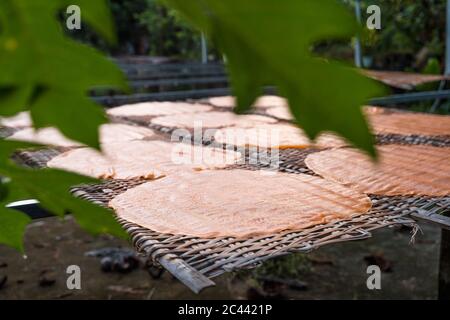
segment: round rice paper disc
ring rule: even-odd
[[[105,124],[100,127],[100,142],[104,144],[109,143],[147,139],[155,137],[154,131],[148,128],[140,126],[135,126],[123,124],[112,123],[110,124]]]
[[[33,128],[27,128],[20,130],[16,132],[12,135],[7,138],[7,140],[22,141],[39,144],[55,146],[62,147],[75,147],[82,146],[82,144],[78,142],[71,140],[65,137],[58,129],[51,127],[36,130]]]
[[[56,128],[51,127],[35,130],[32,128],[27,128],[16,132],[8,138],[9,140],[22,141],[54,146],[65,147],[75,147],[82,146],[82,144],[67,138]],[[150,138],[156,134],[152,130],[147,128],[122,124],[105,124],[100,127],[100,143],[111,143],[125,141],[139,140],[149,138]]]
[[[32,126],[32,122],[31,117],[29,112],[25,111],[21,112],[14,116],[10,117],[0,117],[0,125],[8,127],[17,128],[29,127]]]
[[[363,109],[366,115],[381,114],[389,114],[396,111],[385,108],[377,106],[368,105],[363,107],[365,108]]]
[[[350,218],[366,213],[371,207],[371,201],[367,196],[335,183],[311,175],[278,173],[273,175],[263,175],[259,172],[243,170],[217,170],[170,176],[144,184],[129,190],[113,199],[109,204],[121,218],[157,232],[163,233],[201,237],[235,237],[240,238],[261,235],[268,235],[286,230],[299,230],[316,225]]]
[[[139,178],[153,180],[171,173],[218,168],[222,168],[228,165],[233,164],[241,157],[241,153],[208,147],[178,143],[172,143],[161,141],[131,141],[106,144],[102,145],[102,153],[90,148],[80,148],[68,151],[55,157],[47,163],[48,167],[62,169],[97,178],[106,179],[128,179]]]
[[[290,111],[288,106],[280,106],[278,107],[270,108],[265,111],[269,115],[279,119],[290,121],[294,120],[294,117]],[[365,106],[363,109],[365,114],[369,115],[378,114],[384,114],[389,113],[385,108],[374,106]]]
[[[387,114],[373,114],[369,115],[369,122],[375,134],[389,134],[412,135],[437,136],[445,136],[450,135],[450,116],[418,113],[402,113]]]
[[[220,129],[215,132],[214,138],[216,142],[236,146],[255,146],[263,148],[276,148],[280,149],[316,147],[328,148],[345,146],[346,144],[344,140],[333,134],[328,133],[322,134],[317,138],[315,142],[311,141],[301,129],[292,125],[286,124],[272,124],[268,125],[263,125],[252,128],[241,128],[233,127]]]
[[[112,108],[107,111],[108,115],[113,116],[121,117],[134,118],[143,120],[147,120],[153,117],[169,115],[174,115],[179,114],[201,112],[206,112],[212,109],[212,107],[207,105],[195,103],[173,102],[146,102],[142,103],[132,104],[118,107]]]
[[[274,108],[270,108],[266,110],[266,112],[267,114],[276,118],[289,121],[294,119],[294,117],[290,111],[288,107],[276,107]]]
[[[231,96],[221,96],[219,97],[212,97],[207,99],[207,102],[214,106],[222,108],[234,108],[236,105],[236,101],[235,97]]]
[[[276,96],[270,95],[266,95],[258,98],[255,102],[253,106],[255,108],[265,108],[281,106],[287,106],[287,102],[286,99]],[[209,103],[217,107],[226,108],[231,108],[231,109],[236,107],[236,98],[232,96],[223,96],[221,97],[212,97],[208,99]]]
[[[441,81],[447,78],[443,75],[431,74],[421,74],[405,72],[393,71],[364,70],[360,71],[367,76],[384,83],[390,86],[407,90],[410,90],[417,86],[425,83]]]
[[[316,173],[327,179],[353,188],[364,193],[390,196],[401,195],[444,196],[450,195],[450,148],[440,148],[428,146],[412,146],[386,145],[378,147],[379,157],[379,163],[375,163],[365,154],[357,150],[348,148],[329,150],[308,155],[305,161],[306,165]]]
[[[215,129],[234,126],[246,128],[264,124],[276,123],[276,120],[268,117],[257,115],[236,115],[230,112],[206,112],[208,113],[185,114],[161,117],[155,118],[151,120],[151,123],[157,125],[165,127],[174,128],[192,129],[196,128],[211,129]]]

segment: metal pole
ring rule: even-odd
[[[355,39],[354,59],[356,67],[361,68],[362,66],[362,62],[361,43],[359,38],[358,35]],[[355,13],[358,23],[361,23],[361,11],[360,0],[356,0],[355,3]]]
[[[446,46],[445,65],[445,75],[449,75],[450,73],[450,0],[447,0],[446,15]]]
[[[439,275],[439,281],[438,300],[450,300],[450,230],[442,229],[440,249]]]
[[[436,91],[432,91],[416,92],[392,95],[385,97],[374,98],[370,99],[370,104],[378,105],[378,104],[382,105],[397,104],[413,102],[430,100],[439,99],[450,99],[450,90],[438,90]]]
[[[446,34],[445,51],[446,49],[445,56],[445,68],[444,75],[446,76],[450,75],[450,0],[447,0],[446,9]],[[435,112],[439,107],[441,103],[441,99],[436,99],[430,109],[431,112]],[[439,89],[439,91],[444,89],[447,81],[446,80],[442,80],[439,85],[438,91]]]
[[[205,36],[203,32],[201,35],[201,60],[202,64],[207,64],[208,62],[208,54],[207,41]]]

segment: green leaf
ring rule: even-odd
[[[27,194],[32,198],[38,199],[41,205],[50,212],[57,215],[62,216],[69,212],[73,214],[79,224],[85,229],[93,234],[109,233],[118,237],[127,238],[126,234],[115,219],[112,211],[98,206],[92,203],[76,198],[70,193],[70,189],[77,185],[99,182],[98,180],[76,174],[53,169],[35,170],[28,170],[19,168],[19,170],[10,170],[10,174],[13,178],[11,189],[24,189]]]
[[[72,213],[79,225],[92,234],[96,235],[101,234],[110,234],[124,239],[128,239],[128,236],[124,230],[113,216],[113,211],[98,207],[86,201],[75,199],[74,206],[70,211]]]
[[[1,0],[0,5],[0,63],[0,88],[19,88],[8,93],[6,108],[0,104],[0,115],[9,115],[26,107],[32,110],[33,121],[39,126],[54,126],[58,128],[70,138],[80,141],[90,146],[98,148],[98,126],[105,122],[105,118],[100,115],[101,109],[86,97],[86,92],[95,87],[114,87],[126,89],[125,77],[112,61],[105,58],[97,51],[65,37],[57,18],[57,13],[70,3],[80,5],[82,17],[103,35],[113,42],[114,38],[111,18],[104,0],[91,1],[77,0],[73,1],[61,0]],[[76,125],[81,126],[78,130],[73,127]]]
[[[70,189],[76,185],[98,183],[98,180],[73,173],[52,169],[35,170],[17,166],[10,160],[8,156],[17,149],[21,149],[32,146],[31,144],[11,141],[0,140],[0,153],[6,157],[0,159],[0,176],[7,177],[9,181],[1,184],[7,187],[6,195],[2,200],[3,203],[9,203],[15,201],[27,199],[38,199],[42,207],[54,214],[59,216],[63,216],[68,212],[72,213],[80,225],[93,234],[109,233],[122,238],[128,237],[114,217],[113,212],[104,208],[77,198],[71,195]]]
[[[1,178],[0,176],[0,202],[4,200],[8,196],[9,192],[7,187],[6,186],[6,182],[3,180],[7,180],[5,178]]]
[[[19,112],[24,110],[28,101],[32,94],[33,88],[29,84],[24,86],[10,86],[0,87],[0,101],[2,101],[2,106],[0,109],[0,115],[8,117],[13,116]]]
[[[238,102],[237,112],[248,110],[252,103],[261,93],[261,87],[267,85],[276,85],[280,94],[288,98],[291,110],[297,122],[311,138],[315,138],[321,131],[334,131],[346,138],[356,146],[374,155],[373,138],[360,108],[371,97],[381,95],[384,91],[376,82],[363,76],[353,69],[335,62],[325,61],[312,56],[310,48],[316,43],[324,39],[350,37],[359,31],[357,23],[347,9],[334,0],[286,0],[282,1],[266,0],[190,0],[163,0],[166,4],[179,11],[198,28],[205,32],[208,36],[226,55],[232,86]]]
[[[86,97],[80,96],[76,96],[69,100],[65,99],[66,94],[62,92],[48,90],[44,90],[35,100],[31,111],[31,115],[35,128],[53,126],[57,126],[64,135],[87,145],[93,146],[99,150],[99,134],[98,127],[107,122],[107,119],[101,107],[100,107]],[[58,112],[53,111],[58,108]],[[61,108],[62,102],[64,107]]]
[[[114,87],[127,90],[125,77],[113,62],[103,57],[98,51],[66,38],[62,30],[65,26],[65,21],[61,25],[58,19],[58,14],[66,11],[67,5],[80,5],[83,22],[87,22],[100,34],[113,43],[116,39],[112,19],[105,0],[1,0],[0,8],[0,116],[10,116],[22,110],[30,110],[35,128],[51,126],[56,127],[69,138],[99,149],[98,134],[98,127],[107,121],[102,108],[94,103],[85,95],[94,87]],[[38,199],[43,207],[54,214],[61,216],[68,212],[72,212],[80,225],[94,234],[107,233],[126,238],[126,235],[110,211],[72,196],[69,189],[75,185],[98,182],[97,180],[71,173],[55,170],[33,170],[18,166],[11,160],[11,156],[16,150],[37,147],[32,144],[0,140],[0,174],[1,179],[0,198],[2,204],[14,201],[32,198]],[[12,212],[2,206],[0,210],[0,241],[23,251],[21,238],[28,219],[19,213]]]
[[[31,220],[28,216],[20,212],[6,208],[5,206],[0,203],[0,244],[4,244],[16,249],[21,252],[24,252],[24,248],[23,237],[27,226]]]
[[[9,178],[6,178],[10,180],[10,181],[3,183],[2,184],[4,189],[2,198],[0,198],[2,203],[10,203],[23,200],[32,198],[32,196],[24,189],[20,186],[16,186]]]
[[[108,3],[107,1],[89,0],[64,0],[63,3],[62,7],[66,8],[71,5],[78,5],[81,10],[81,15],[82,21],[86,21],[88,23],[101,35],[112,44],[116,44],[117,40],[115,29],[111,13],[107,5]]]
[[[69,193],[72,187],[80,184],[98,182],[93,179],[72,173],[50,169],[36,170],[21,168],[10,168],[8,175],[12,177],[12,181],[9,185],[10,189],[22,190],[22,194],[24,193],[28,194],[30,198],[35,198],[39,200],[42,206],[49,210],[51,213],[62,216],[70,209],[76,209],[76,199]]]

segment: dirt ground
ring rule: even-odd
[[[373,238],[368,240],[327,246],[305,256],[307,266],[299,266],[302,270],[297,277],[286,282],[263,282],[254,280],[252,274],[227,274],[215,279],[217,286],[207,289],[197,296],[166,272],[160,279],[153,279],[142,264],[133,271],[126,273],[102,271],[99,258],[84,255],[88,251],[105,248],[129,248],[129,243],[105,236],[94,238],[83,231],[69,218],[62,220],[54,218],[35,221],[27,230],[26,241],[26,259],[13,250],[0,245],[0,299],[240,299],[265,297],[295,299],[435,299],[437,295],[437,279],[439,252],[440,229],[427,225],[421,225],[423,233],[419,233],[414,244],[410,244],[410,230],[396,229],[386,229],[375,232]],[[368,290],[366,284],[367,276],[366,269],[368,264],[379,264],[382,270],[381,282],[382,290]],[[66,284],[67,275],[66,270],[69,265],[78,265],[81,269],[81,290],[68,290]],[[300,281],[302,286],[292,285],[293,280],[296,284]]]

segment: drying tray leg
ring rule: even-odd
[[[195,269],[190,266],[184,261],[171,254],[166,254],[158,259],[158,261],[165,269],[179,280],[194,292],[197,294],[204,289],[216,285],[212,280],[205,276]]]
[[[438,296],[439,300],[450,300],[450,230],[446,229],[442,229],[441,236],[440,254],[439,271],[439,290]]]
[[[167,249],[150,249],[154,246],[158,245],[157,241],[149,239],[135,247],[141,248],[138,250],[145,254],[154,261],[158,262],[160,265],[195,293],[198,293],[207,288],[216,285],[213,281],[191,266],[182,259],[175,255],[170,253]]]

